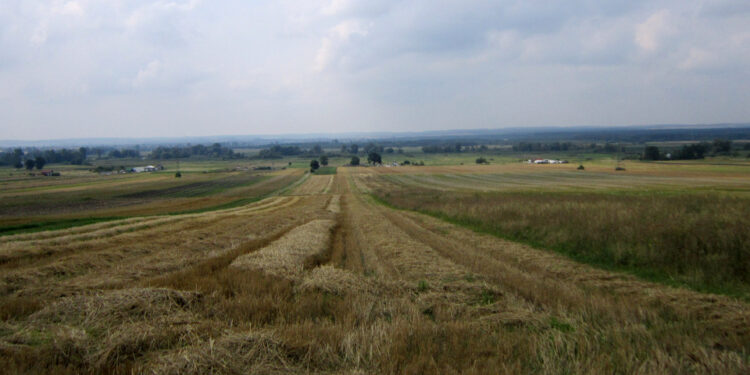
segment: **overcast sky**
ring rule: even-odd
[[[37,139],[94,137],[128,137],[303,133],[307,132],[422,130],[542,126],[750,122],[750,0],[689,1],[589,0],[544,1],[524,0],[511,1],[437,0],[395,1],[314,0],[296,1],[143,1],[99,0],[61,1],[1,0],[0,5],[0,139]]]

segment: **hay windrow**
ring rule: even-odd
[[[238,257],[230,266],[235,268],[261,271],[270,275],[295,279],[299,278],[303,272],[306,261],[310,258],[323,253],[329,248],[334,228],[336,224],[334,220],[314,220],[290,231],[281,238],[268,246],[253,253]]]
[[[340,200],[341,196],[337,194],[338,195],[332,195],[330,199],[329,203],[326,209],[331,212],[335,213],[339,213],[341,210]]]
[[[46,322],[103,326],[136,320],[153,319],[162,316],[167,316],[179,311],[186,311],[199,302],[202,297],[198,292],[179,291],[163,288],[132,288],[98,293],[91,295],[81,295],[64,298],[31,315],[29,320],[33,322],[42,323]]]
[[[376,286],[369,281],[351,272],[334,267],[330,265],[325,265],[314,269],[303,279],[299,286],[299,290],[304,291],[320,291],[338,295],[354,295],[366,293],[376,293]]]
[[[164,374],[195,374],[218,373],[245,374],[257,373],[268,374],[283,374],[305,372],[301,366],[295,362],[283,343],[270,332],[262,331],[257,332],[235,333],[224,336],[216,340],[210,340],[198,346],[191,347],[163,356],[151,365],[153,373]]]

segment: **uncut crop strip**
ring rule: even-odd
[[[724,297],[699,293],[683,289],[678,289],[639,280],[633,277],[600,270],[568,260],[560,256],[484,235],[480,235],[427,216],[415,213],[390,211],[387,216],[396,224],[414,236],[423,238],[442,254],[459,263],[469,266],[473,271],[493,278],[502,283],[513,287],[517,293],[530,301],[547,305],[545,309],[558,309],[592,315],[588,318],[594,319],[596,314],[612,314],[617,312],[620,319],[632,314],[628,319],[653,319],[644,315],[643,309],[665,310],[697,325],[705,333],[697,334],[695,338],[710,336],[728,346],[734,346],[734,350],[743,350],[750,346],[750,307],[746,304]],[[556,285],[543,285],[549,282]]]

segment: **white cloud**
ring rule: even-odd
[[[648,52],[653,52],[658,49],[661,39],[668,34],[671,34],[673,30],[670,24],[670,12],[667,10],[661,10],[652,14],[643,22],[636,25],[635,30],[635,41],[639,47]]]
[[[323,38],[314,60],[314,70],[319,72],[324,70],[337,58],[337,50],[347,44],[353,36],[366,36],[368,33],[368,28],[363,26],[361,22],[354,20],[347,20],[338,24],[330,29],[329,35]]]
[[[157,78],[162,68],[162,63],[157,60],[153,60],[147,64],[144,68],[139,71],[131,84],[136,88],[143,87]]]

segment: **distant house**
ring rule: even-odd
[[[149,172],[153,172],[157,170],[157,167],[156,167],[152,165],[146,165],[148,166],[138,167],[133,167],[131,170],[131,171],[136,173]]]
[[[529,159],[526,163],[533,164],[567,164],[568,162],[567,160],[547,159]]]
[[[40,173],[41,175],[46,176],[60,176],[60,173],[58,172],[54,172],[54,170],[50,169],[48,170],[41,170]]]

